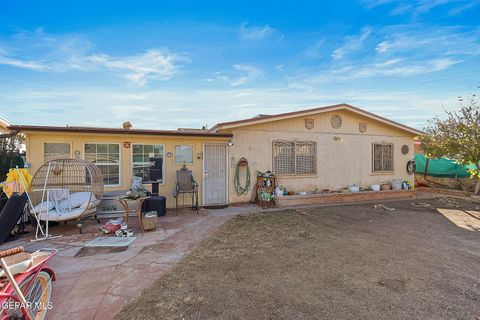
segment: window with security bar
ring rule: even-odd
[[[284,174],[295,175],[299,175],[316,174],[316,143],[308,141],[275,141],[273,144],[273,169],[276,174],[280,175]]]
[[[393,172],[393,144],[389,143],[373,143],[373,172]]]

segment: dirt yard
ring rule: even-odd
[[[459,201],[427,200],[418,202],[406,201],[384,203],[385,206],[349,205],[299,210],[290,210],[237,217],[224,225],[218,232],[164,276],[159,279],[134,302],[123,309],[116,319],[480,319],[480,232],[460,228],[438,212],[435,208],[449,208],[479,211],[478,205],[471,204],[466,207]]]

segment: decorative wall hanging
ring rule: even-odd
[[[336,114],[331,117],[331,125],[334,129],[338,129],[341,128],[342,124],[342,119],[340,115],[339,115]]]
[[[365,133],[367,130],[367,123],[364,122],[360,122],[359,125],[359,130],[361,133]]]
[[[131,147],[131,142],[127,141],[124,141],[123,144],[124,148],[128,148],[127,149]]]
[[[408,154],[409,150],[409,149],[408,145],[404,145],[401,147],[401,151],[403,155],[404,155]]]
[[[314,127],[314,119],[305,119],[305,128],[309,130],[313,129]]]

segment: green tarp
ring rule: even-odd
[[[439,159],[430,159],[427,174],[431,176],[442,177],[458,178],[465,177],[470,177],[468,170],[470,166],[461,165],[452,160],[445,158],[441,158]],[[416,169],[415,173],[420,174],[424,174],[426,165],[426,157],[422,154],[415,154]],[[475,166],[471,166],[472,168]]]

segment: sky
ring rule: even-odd
[[[419,129],[425,128],[427,119],[458,106],[458,97],[480,93],[480,0],[455,0],[259,1],[60,1],[0,1],[0,116],[15,124],[120,127],[123,121],[131,121],[135,128],[162,129],[211,126],[218,122],[247,118],[260,114],[272,114],[340,103],[348,103]]]

